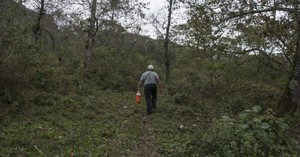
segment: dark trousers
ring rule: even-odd
[[[147,111],[150,112],[151,112],[152,109],[156,109],[157,93],[157,88],[156,84],[146,84],[144,88],[144,92],[147,106]]]

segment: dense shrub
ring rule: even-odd
[[[180,77],[180,79],[176,79],[170,87],[170,92],[174,97],[174,102],[178,104],[183,104],[181,103],[187,104],[196,105],[198,104],[205,99],[213,99],[218,100],[222,97],[223,93],[227,88],[226,87],[228,82],[225,77],[224,73],[222,70],[214,71],[208,71],[210,70],[198,72],[193,70],[190,71],[189,70],[185,71],[181,71],[181,75],[186,77]]]
[[[262,112],[261,107],[256,106],[251,110],[246,110],[239,115],[239,118],[235,119],[232,119],[224,115],[221,119],[214,120],[212,124],[210,129],[201,137],[196,138],[190,145],[190,153],[195,154],[199,156],[241,156],[296,156],[300,155],[299,145],[296,141],[290,137],[287,131],[289,127],[282,119],[276,118],[271,110],[269,110]]]
[[[31,60],[31,55],[36,52],[35,45],[32,37],[31,36],[30,24],[29,20],[22,18],[23,12],[19,5],[11,5],[1,9],[0,12],[1,16],[0,21],[0,48],[1,50],[0,57],[0,107],[4,110],[13,108],[15,109],[19,107],[22,102],[23,93],[27,79],[27,75],[30,69],[27,63]]]
[[[224,107],[225,113],[237,114],[241,111],[252,106],[254,104],[261,106],[264,108],[272,108],[273,111],[277,111],[277,103],[279,99],[282,91],[275,87],[267,85],[263,83],[244,80],[236,80],[238,81],[232,83],[228,85],[228,89],[226,94],[223,96],[221,101]]]
[[[129,54],[113,51],[115,50],[102,48],[97,48],[94,52],[93,64],[89,73],[89,79],[96,83],[99,89],[123,90],[136,90],[138,80],[146,68],[148,64],[153,64],[156,68],[155,70],[159,69],[155,64],[155,62],[148,57],[150,56],[144,56],[137,52],[132,52]]]
[[[179,104],[198,106],[204,107],[204,109],[209,110],[213,109],[218,115],[223,115],[225,114],[234,115],[255,104],[262,106],[265,108],[270,108],[275,109],[277,100],[280,96],[281,92],[278,88],[259,82],[249,81],[246,79],[239,78],[228,74],[227,71],[217,66],[209,66],[211,67],[206,67],[201,70],[189,69],[181,69],[177,71],[174,75],[179,79],[175,79],[170,86],[169,91],[174,99],[174,103]]]

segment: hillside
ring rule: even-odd
[[[299,63],[300,34],[300,22],[298,30],[294,17],[298,17],[294,3],[282,3],[288,12],[283,19],[274,19],[264,14],[250,16],[240,13],[239,5],[231,6],[231,2],[227,5],[236,12],[231,12],[218,2],[214,1],[224,16],[212,12],[210,4],[189,4],[193,9],[186,15],[189,20],[187,24],[173,27],[170,33],[170,39],[153,39],[140,35],[140,24],[137,20],[130,28],[123,26],[115,19],[117,15],[135,18],[144,4],[139,1],[115,1],[113,5],[108,0],[77,3],[92,15],[86,19],[80,18],[82,14],[78,10],[66,15],[60,7],[73,7],[72,1],[36,1],[35,11],[29,10],[22,5],[23,1],[7,1],[0,2],[0,119],[0,156],[53,156],[57,157],[70,156],[122,156],[135,157],[152,156],[208,156],[212,157],[227,156],[235,157],[272,156],[300,156],[299,96],[300,92]],[[141,104],[137,104],[134,100],[138,82],[149,63],[154,66],[154,71],[158,73],[164,92],[158,95],[158,110],[150,115],[146,115],[146,106],[143,92]],[[223,36],[219,34],[229,31],[235,32],[232,36]],[[276,10],[271,12],[264,10],[276,17]],[[271,2],[260,5],[274,4]],[[177,41],[176,35],[180,36]]]
[[[1,132],[0,137],[1,141],[0,148],[1,155],[8,156],[114,156],[134,156],[138,157],[147,156],[155,157],[162,156],[197,156],[200,152],[198,147],[208,154],[207,149],[213,157],[216,142],[225,142],[228,140],[234,140],[233,136],[226,133],[227,129],[220,131],[220,136],[229,136],[222,139],[216,138],[219,133],[214,134],[210,137],[215,139],[214,144],[205,145],[210,141],[205,140],[210,133],[207,130],[214,132],[215,119],[220,119],[221,128],[226,128],[226,122],[228,118],[215,117],[209,114],[210,111],[205,110],[196,106],[178,105],[173,103],[173,98],[165,94],[159,94],[158,104],[158,108],[156,112],[150,115],[146,115],[146,108],[144,99],[139,105],[134,100],[134,92],[119,92],[98,90],[94,88],[96,90],[80,90],[71,92],[67,95],[64,95],[42,92],[32,94],[36,95],[34,101],[36,105],[32,106],[17,113],[11,113],[1,118]],[[281,122],[270,115],[266,116],[256,118]],[[270,123],[270,129],[281,126]],[[265,140],[272,142],[271,136]],[[204,145],[198,144],[201,140]],[[227,147],[227,150],[235,149]],[[258,155],[256,151],[251,153]],[[265,138],[260,137],[260,141]],[[262,129],[260,133],[265,132]],[[272,130],[279,133],[278,130]]]
[[[146,115],[144,101],[140,105],[134,102],[134,92],[118,92],[97,90],[85,95],[81,95],[73,94],[65,96],[59,95],[50,95],[47,93],[40,94],[36,101],[39,101],[39,105],[25,110],[18,114],[13,114],[1,119],[1,138],[0,151],[3,156],[68,156],[73,153],[77,156],[160,156],[164,155],[169,156],[177,155],[184,152],[187,148],[186,144],[192,139],[195,132],[204,129],[199,121],[202,116],[193,114],[195,110],[191,108],[182,106],[173,106],[164,95],[160,95],[157,112],[151,115]]]

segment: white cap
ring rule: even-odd
[[[148,65],[147,69],[152,70],[154,69],[153,65]]]

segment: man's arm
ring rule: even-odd
[[[163,93],[163,90],[159,79],[157,78],[156,80],[157,84],[159,87],[161,93]]]
[[[141,87],[143,83],[143,81],[141,79],[138,83],[138,92]]]

